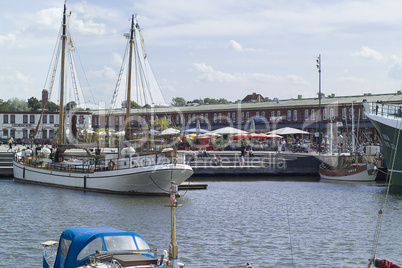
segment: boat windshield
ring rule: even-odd
[[[137,250],[134,240],[132,236],[105,236],[104,239],[106,246],[106,247],[108,251],[122,250]]]
[[[86,246],[82,249],[80,253],[78,254],[77,261],[80,261],[86,257],[96,253],[96,251],[102,251],[104,250],[102,241],[103,240],[99,237],[92,241]]]

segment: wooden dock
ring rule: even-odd
[[[192,182],[184,182],[178,186],[179,190],[203,190],[207,189],[207,186],[209,185],[205,184]]]

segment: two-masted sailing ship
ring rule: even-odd
[[[64,93],[65,85],[65,58],[68,35],[66,4],[64,7],[61,35],[61,64],[59,129],[57,145],[51,149],[44,148],[39,151],[27,149],[14,153],[13,167],[15,180],[19,182],[30,183],[89,191],[124,194],[161,195],[169,195],[171,181],[174,180],[179,185],[193,174],[192,168],[185,164],[185,156],[178,154],[175,148],[165,148],[162,140],[150,139],[130,140],[130,124],[126,123],[126,140],[119,146],[120,150],[107,150],[96,144],[83,144],[65,143],[65,134],[66,130],[65,123]],[[134,15],[131,22],[131,28],[128,45],[130,53],[129,62],[126,116],[129,122],[130,109],[131,65],[133,49],[137,40],[136,35],[140,35]]]

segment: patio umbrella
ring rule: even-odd
[[[294,128],[289,127],[286,127],[282,128],[268,132],[267,134],[275,133],[276,134],[282,135],[299,134],[310,134],[309,132]]]
[[[248,134],[242,133],[238,134],[236,134],[232,136],[233,139],[237,139],[248,138],[252,137]]]
[[[268,134],[267,137],[268,138],[283,138],[283,136],[278,135],[274,133],[270,133],[272,134]]]
[[[247,132],[242,130],[231,127],[226,127],[218,129],[217,129],[211,132],[222,135],[230,135],[234,134],[247,133]]]
[[[162,133],[159,134],[166,135],[170,135],[179,134],[180,132],[181,131],[173,128],[169,128],[167,129],[166,129],[160,132]]]
[[[269,136],[263,133],[257,133],[259,134],[255,133],[252,133],[250,134],[251,138],[258,138],[260,139],[269,138]]]
[[[187,134],[195,134],[197,133],[197,129],[195,128],[191,128],[193,129],[189,129],[182,131],[182,133]],[[208,133],[210,131],[203,129],[199,129],[199,133],[202,134]]]

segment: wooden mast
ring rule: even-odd
[[[131,135],[130,111],[131,109],[131,83],[132,63],[133,52],[134,40],[134,34],[135,28],[134,30],[135,25],[134,20],[134,15],[132,15],[132,22],[131,27],[129,45],[130,43],[129,53],[128,74],[128,79],[127,83],[128,83],[127,87],[126,108],[126,121],[125,136],[126,140],[129,140]]]
[[[64,138],[64,94],[65,72],[65,52],[67,35],[66,32],[66,4],[64,4],[63,20],[62,31],[62,42],[61,67],[60,88],[60,101],[59,122],[59,128],[58,141],[58,145],[59,145],[63,144]]]

